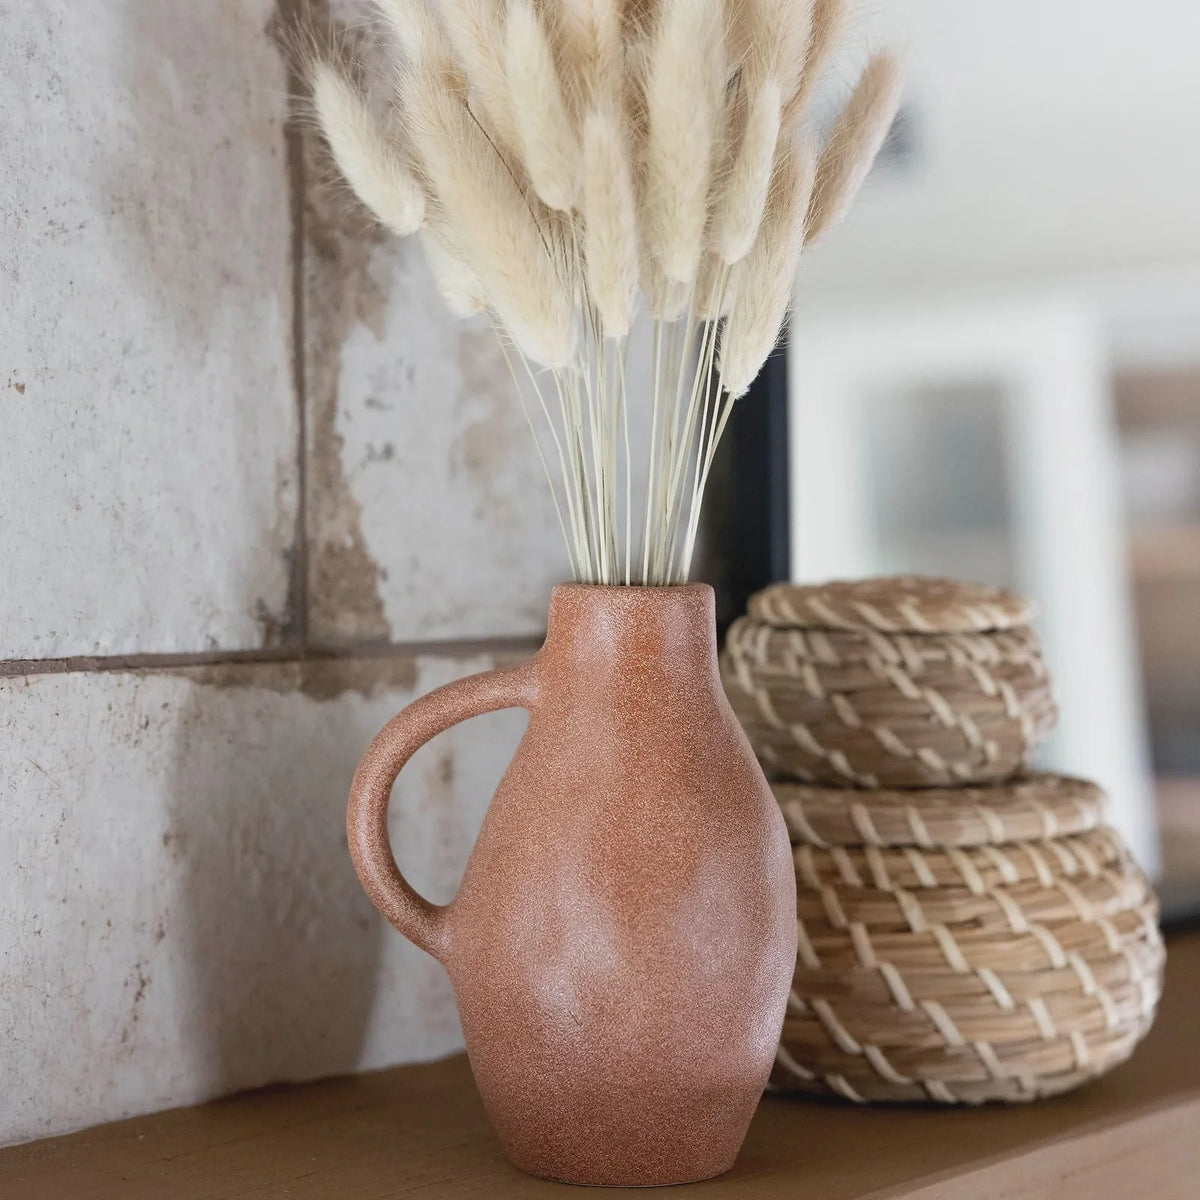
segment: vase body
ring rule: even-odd
[[[452,684],[427,718],[398,716],[402,746],[385,730],[360,767],[351,804],[351,847],[368,892],[395,924],[442,960],[452,979],[473,1071],[489,1115],[512,1162],[530,1173],[567,1182],[632,1186],[688,1182],[718,1174],[732,1165],[771,1069],[796,956],[795,880],[786,828],[751,750],[724,697],[717,670],[712,590],[703,584],[648,589],[565,585],[553,592],[546,644],[528,664]],[[469,713],[511,704],[529,708],[528,729],[492,801],[454,901],[439,909],[410,894],[395,902],[396,870],[371,802],[421,739]]]

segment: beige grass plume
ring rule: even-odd
[[[708,200],[726,85],[725,35],[721,5],[710,0],[660,0],[643,86],[648,122],[642,207],[647,245],[669,279],[691,283],[697,271],[708,217]]]
[[[900,99],[900,70],[896,58],[888,53],[879,53],[870,60],[832,131],[818,162],[816,182],[808,215],[807,240],[814,240],[843,216],[865,178],[894,119]]]
[[[486,291],[448,236],[430,224],[421,230],[421,240],[427,263],[439,291],[451,312],[457,317],[467,318],[483,312],[487,308]]]
[[[402,79],[402,93],[410,131],[423,171],[456,234],[456,240],[467,264],[484,288],[490,305],[526,355],[548,367],[564,367],[571,361],[575,332],[574,304],[561,263],[556,260],[534,197],[525,193],[456,88],[456,76],[451,62],[431,52],[410,67]]]
[[[766,200],[780,127],[782,98],[779,82],[771,77],[762,82],[750,100],[740,144],[730,169],[722,184],[713,216],[712,243],[719,257],[727,264],[736,263],[748,253],[756,235]]]
[[[638,239],[633,178],[625,133],[610,105],[604,105],[587,114],[584,132],[584,256],[588,288],[608,337],[623,338],[632,325],[639,274]]]
[[[782,139],[772,179],[772,186],[760,230],[751,251],[738,268],[733,301],[722,339],[720,365],[722,382],[731,397],[741,396],[748,389],[774,347],[790,306],[798,262],[805,238],[805,216],[813,186],[815,169],[813,152],[791,132]]]
[[[812,0],[812,7],[810,31],[801,74],[793,92],[785,103],[784,119],[786,123],[802,115],[816,85],[819,81],[845,24],[846,18],[846,0]]]
[[[466,76],[475,108],[503,144],[512,150],[519,147],[519,133],[516,126],[504,58],[505,40],[505,11],[502,0],[439,0],[438,9],[459,64]],[[388,4],[411,7],[426,0],[388,0]]]
[[[622,8],[620,0],[559,0],[556,4],[549,5],[551,19],[556,22],[558,31],[557,56],[570,99],[581,113],[598,105],[602,100],[611,102],[619,99],[623,84]]]
[[[810,99],[844,22],[845,0],[375,0],[397,40],[393,100],[403,133],[387,121],[337,54],[313,56],[313,108],[346,181],[382,222],[401,235],[418,231],[431,273],[454,314],[482,313],[498,328],[544,464],[576,578],[602,583],[672,583],[687,577],[705,484],[735,399],[746,391],[773,347],[787,313],[802,246],[837,221],[865,176],[895,111],[899,85],[894,58],[873,57],[819,154],[798,138]],[[626,380],[626,361],[640,290],[650,329],[652,366],[647,380]]]
[[[753,95],[767,79],[776,80],[785,101],[790,99],[798,88],[813,34],[813,0],[737,0],[730,4],[728,25],[731,51],[741,67],[744,81],[749,92]]]
[[[531,0],[510,0],[506,25],[505,53],[506,71],[512,99],[512,111],[524,163],[537,194],[552,210],[568,211],[574,204],[579,188],[580,151],[579,140],[562,88],[554,55],[545,30]]]
[[[327,59],[318,59],[311,64],[310,75],[313,105],[317,119],[325,134],[336,164],[356,194],[380,222],[402,237],[414,233],[420,226],[425,214],[425,198],[418,182],[402,158],[400,150],[359,89],[341,65]]]

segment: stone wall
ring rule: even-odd
[[[487,328],[452,323],[435,294],[415,247],[382,239],[336,185],[318,145],[288,118],[289,75],[275,39],[281,15],[270,0],[217,0],[201,5],[0,2],[0,627],[0,1143],[26,1139],[280,1080],[297,1080],[438,1055],[461,1045],[454,1005],[443,969],[384,926],[358,887],[345,850],[344,797],[355,762],[377,728],[409,698],[444,681],[529,652],[542,624],[549,584],[564,568],[556,522],[502,360]],[[450,898],[488,799],[524,724],[512,711],[471,721],[420,752],[396,789],[393,828],[401,864],[435,901]]]

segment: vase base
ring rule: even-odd
[[[601,1188],[648,1188],[678,1186],[705,1181],[723,1175],[732,1168],[737,1156],[714,1166],[697,1164],[691,1168],[682,1165],[674,1170],[623,1172],[591,1169],[587,1165],[575,1170],[547,1165],[521,1162],[511,1158],[512,1164],[525,1173],[534,1177],[573,1186]]]

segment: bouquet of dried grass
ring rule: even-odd
[[[548,475],[576,579],[592,582],[666,584],[686,579],[695,544],[703,492],[730,411],[770,355],[786,317],[801,249],[840,218],[872,162],[897,108],[899,71],[888,53],[872,57],[827,140],[815,147],[804,128],[808,100],[842,26],[845,0],[440,0],[378,0],[394,64],[393,112],[381,116],[370,103],[344,53],[314,52],[307,63],[315,114],[346,181],[382,223],[401,236],[418,234],[444,298],[456,314],[488,313],[501,336]],[[627,378],[626,349],[640,294],[653,322],[649,384]],[[630,409],[648,395],[648,444],[630,445]],[[645,503],[633,490],[645,469]]]

